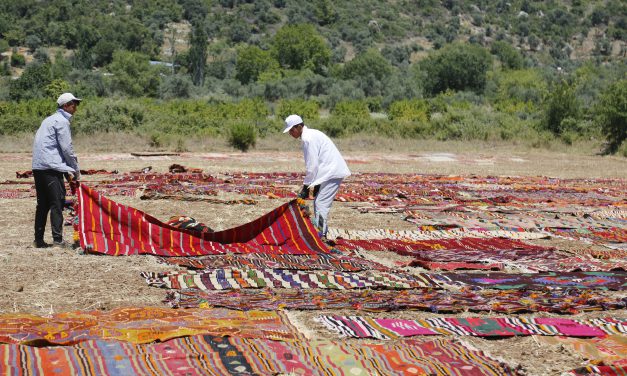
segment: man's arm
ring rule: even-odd
[[[74,170],[73,174],[74,174],[76,180],[80,179],[80,171],[75,153],[74,153],[72,141],[69,125],[60,123],[56,123],[56,131],[57,141],[62,153],[63,158],[66,164]]]

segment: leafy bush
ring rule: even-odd
[[[434,95],[447,90],[459,90],[457,91],[469,90],[477,92],[482,92],[486,83],[486,74],[491,65],[491,55],[483,48],[479,46],[456,43],[445,46],[440,50],[433,52],[425,59],[420,64],[421,69],[425,74],[425,91],[430,94]]]
[[[11,66],[16,67],[21,67],[25,66],[25,56],[18,53],[14,53],[11,55],[10,62]]]
[[[291,114],[297,114],[301,116],[305,122],[317,119],[319,118],[319,110],[320,106],[318,102],[310,100],[295,99],[293,100],[283,100],[279,101],[275,114],[281,120],[285,118]]]
[[[492,44],[491,52],[498,57],[502,64],[504,68],[509,69],[522,69],[524,65],[523,57],[521,53],[508,43],[503,41],[497,41]]]
[[[354,101],[344,100],[336,103],[331,112],[333,116],[354,118],[368,118],[370,115],[369,107],[367,102],[362,100]]]
[[[426,122],[428,119],[429,106],[426,100],[414,99],[412,100],[402,100],[391,103],[388,110],[388,117],[390,120],[403,121],[417,121]]]
[[[580,115],[580,104],[575,94],[574,86],[565,80],[562,80],[554,85],[554,86],[548,93],[544,101],[545,103],[543,119],[542,124],[545,129],[550,131],[557,135],[561,134],[566,128],[567,124],[572,124],[573,119],[578,119]],[[568,122],[564,120],[569,119]]]
[[[272,50],[275,58],[283,68],[290,69],[310,69],[318,74],[324,72],[330,61],[331,51],[324,39],[311,24],[300,24],[298,25],[287,25],[278,30],[275,35],[272,44]]]
[[[257,138],[256,130],[254,125],[250,123],[239,122],[233,124],[229,129],[228,139],[229,145],[243,152],[245,152],[256,145],[256,136]]]
[[[608,143],[606,150],[608,152],[613,153],[621,149],[624,151],[627,137],[627,79],[623,79],[608,87],[602,94],[599,102],[596,107],[596,119],[606,136]]]

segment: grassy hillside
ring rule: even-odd
[[[5,114],[0,130],[4,135],[34,129],[37,118],[50,109],[44,103],[65,90],[91,99],[94,108],[107,108],[106,115],[90,113],[84,131],[113,130],[186,133],[189,128],[209,134],[228,134],[235,123],[252,118],[238,103],[261,103],[253,111],[263,123],[278,122],[285,113],[299,112],[336,135],[374,131],[395,136],[452,139],[510,139],[531,133],[540,139],[554,136],[568,143],[582,137],[608,140],[607,150],[617,151],[625,137],[625,104],[627,5],[621,1],[439,1],[423,0],[389,1],[271,0],[249,1],[224,0],[52,1],[26,0],[0,3],[0,102],[0,114]],[[256,129],[259,134],[275,129],[277,123]],[[396,124],[405,123],[400,134]]]

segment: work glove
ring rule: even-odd
[[[73,180],[77,182],[79,182],[81,177],[80,171],[76,171],[74,172],[73,173]]]
[[[313,191],[313,197],[316,198],[318,194],[320,189],[320,185],[318,184],[319,185],[315,185]]]
[[[309,188],[306,186],[308,185],[303,185],[303,187],[299,194],[298,195],[299,198],[303,199],[307,199],[309,196]]]

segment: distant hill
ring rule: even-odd
[[[0,3],[0,49],[5,51],[13,47],[26,46],[34,52],[39,47],[61,46],[78,52],[83,68],[103,66],[111,62],[113,51],[120,49],[144,53],[154,60],[172,58],[171,40],[175,40],[177,54],[189,50],[190,23],[200,18],[206,28],[210,58],[216,59],[229,48],[242,43],[267,48],[273,35],[285,24],[313,24],[332,49],[332,62],[342,63],[352,59],[356,54],[369,48],[378,48],[389,61],[397,65],[414,62],[425,56],[425,52],[455,41],[473,42],[489,48],[496,41],[504,41],[516,48],[533,64],[559,64],[569,60],[622,58],[627,55],[627,3],[619,0],[601,1],[468,1],[399,0],[389,1],[367,0],[348,1],[312,0],[271,0],[249,1],[226,0],[130,1],[56,0],[50,1],[23,0]]]

